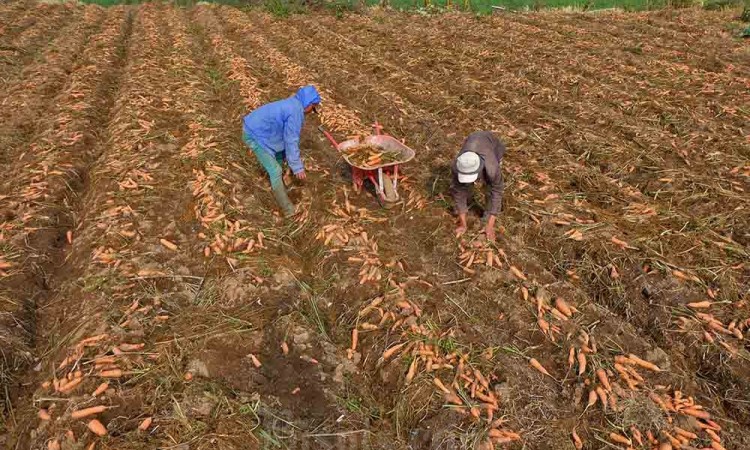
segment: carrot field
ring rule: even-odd
[[[654,12],[528,13],[478,17],[460,12],[429,15],[374,9],[341,16],[317,11],[279,19],[262,11],[207,4],[184,8],[158,3],[109,7],[19,1],[0,3],[0,446],[9,449],[551,449],[740,450],[750,448],[750,241],[750,44],[738,37],[738,11],[667,10]],[[265,173],[241,140],[241,116],[262,104],[289,96],[304,84],[315,84],[323,99],[319,114],[307,118],[300,144],[309,178],[291,183],[290,196],[300,209],[292,221],[280,217]],[[506,142],[505,194],[496,243],[486,242],[475,214],[467,234],[456,239],[449,186],[451,161],[470,131],[493,130]],[[417,153],[403,168],[399,202],[381,208],[371,191],[354,192],[347,164],[317,128],[322,126],[339,139],[370,134],[375,120]]]

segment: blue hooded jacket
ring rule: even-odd
[[[260,107],[244,117],[243,122],[243,131],[272,155],[278,153],[285,152],[287,161],[289,166],[295,174],[302,172],[304,167],[300,157],[299,143],[301,131],[304,121],[304,109],[311,105],[320,103],[320,95],[314,86],[308,85],[299,89],[295,95],[286,99],[267,104]]]

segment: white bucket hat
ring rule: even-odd
[[[481,160],[478,154],[471,152],[466,152],[459,155],[456,162],[456,165],[458,173],[458,182],[466,184],[472,183],[477,180],[481,166]]]

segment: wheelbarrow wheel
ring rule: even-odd
[[[393,186],[393,182],[390,176],[386,174],[383,174],[383,190],[385,201],[391,203],[399,201],[399,197]]]

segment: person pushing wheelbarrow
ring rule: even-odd
[[[295,208],[288,196],[283,180],[283,165],[285,161],[298,180],[306,180],[306,175],[299,148],[300,137],[305,115],[315,111],[321,100],[319,93],[314,86],[310,85],[301,88],[291,97],[264,105],[251,112],[243,118],[243,140],[254,154],[269,176],[274,197],[286,218],[295,214]]]

